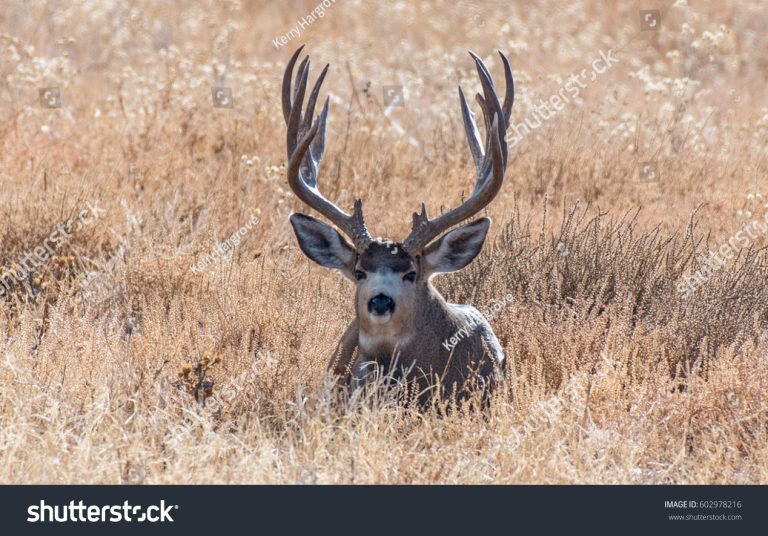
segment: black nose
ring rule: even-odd
[[[395,308],[395,304],[391,297],[382,294],[378,294],[369,301],[368,308],[369,312],[379,315],[383,315],[387,313],[392,313]]]

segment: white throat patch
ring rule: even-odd
[[[409,343],[412,338],[410,335],[395,336],[386,334],[369,334],[361,330],[359,334],[358,342],[361,350],[364,352],[371,352],[383,346],[388,346],[395,350],[403,347]]]

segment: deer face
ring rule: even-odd
[[[318,117],[314,117],[315,106],[328,66],[323,69],[311,90],[304,109],[310,65],[307,56],[300,62],[293,89],[293,71],[303,46],[291,56],[284,74],[282,88],[282,110],[287,127],[288,183],[297,198],[332,222],[346,238],[333,227],[304,214],[293,214],[290,218],[301,249],[311,259],[323,266],[339,270],[357,285],[356,298],[357,317],[362,331],[379,336],[402,336],[415,324],[414,320],[427,306],[430,279],[434,274],[459,270],[471,262],[480,251],[490,223],[487,217],[453,228],[477,214],[495,198],[503,183],[507,159],[506,131],[514,98],[512,72],[506,56],[499,52],[504,69],[506,89],[502,105],[488,70],[480,58],[471,51],[484,93],[477,95],[485,127],[485,145],[481,141],[477,124],[461,89],[459,93],[462,117],[477,176],[471,196],[455,208],[430,220],[423,202],[420,213],[414,213],[411,234],[401,243],[374,241],[365,225],[361,200],[355,200],[353,213],[346,213],[322,194],[317,179],[324,152],[329,102],[327,97]]]
[[[369,332],[387,330],[402,331],[410,320],[413,313],[417,282],[418,268],[416,261],[398,243],[373,241],[363,252],[358,254],[353,275],[357,283],[356,296],[356,309],[363,328]]]
[[[346,277],[356,283],[356,312],[362,328],[367,333],[383,335],[399,335],[408,331],[420,309],[419,305],[427,289],[430,278],[436,274],[456,271],[465,267],[475,258],[482,248],[490,223],[487,217],[450,231],[414,256],[405,249],[402,243],[387,241],[372,241],[361,252],[352,246],[332,227],[314,218],[301,214],[293,214],[290,218],[301,250],[312,260],[325,267],[337,269]]]

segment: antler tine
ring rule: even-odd
[[[349,215],[324,197],[317,186],[318,171],[324,154],[326,128],[329,105],[329,98],[325,100],[321,113],[313,120],[314,109],[322,83],[329,67],[325,66],[315,83],[309,96],[306,112],[303,116],[302,111],[308,80],[310,65],[309,58],[305,57],[299,65],[296,77],[295,87],[291,90],[294,66],[304,46],[302,45],[294,53],[287,64],[282,83],[282,105],[284,118],[287,126],[287,143],[288,165],[287,173],[288,183],[295,195],[308,206],[316,210],[334,224],[351,239],[358,250],[364,250],[372,240],[365,225],[362,210],[362,203],[358,198],[355,202],[353,214]]]
[[[471,51],[469,52],[475,62],[483,93],[476,96],[483,115],[486,133],[485,140],[485,149],[480,142],[480,136],[474,115],[470,110],[463,92],[459,86],[459,97],[464,126],[469,146],[477,172],[477,178],[471,197],[456,208],[430,220],[427,215],[426,207],[423,203],[420,213],[414,213],[412,231],[402,246],[413,255],[417,255],[433,240],[445,230],[475,215],[492,201],[499,192],[503,182],[507,159],[507,146],[505,137],[514,98],[513,80],[510,66],[506,56],[499,51],[504,65],[506,88],[503,106],[499,101],[490,73],[481,59]]]
[[[282,108],[284,117],[286,124],[288,123],[291,109],[292,108],[291,97],[291,86],[293,69],[297,59],[304,47],[302,44],[294,53],[286,66],[282,84]]]
[[[468,142],[478,175],[480,174],[484,156],[484,151],[480,141],[480,135],[474,118],[474,114],[469,108],[463,92],[460,85],[458,89],[464,126]]]
[[[502,60],[504,66],[505,80],[505,96],[502,108],[506,124],[508,127],[511,115],[511,111],[514,100],[514,82],[511,67],[508,58],[499,50],[498,52]]]
[[[306,118],[313,118],[314,110],[319,91],[329,68],[329,64],[326,64],[315,83],[309,98],[307,108],[306,114]]]
[[[287,125],[287,142],[288,158],[291,158],[295,152],[298,139],[302,134],[300,130],[302,115],[302,109],[308,74],[308,63],[306,57],[300,65],[297,75],[294,91],[293,104],[292,104]]]
[[[471,51],[468,51],[475,61],[477,70],[483,91],[483,99],[478,99],[483,110],[486,121],[486,128],[490,125],[494,116],[495,115],[503,118],[503,112],[490,74],[485,65],[479,57]],[[502,128],[501,136],[503,139],[506,132],[507,124],[506,119],[498,125]],[[506,143],[502,145],[502,152],[505,164],[507,155]],[[490,136],[486,135],[486,142],[490,143]],[[487,162],[484,168],[489,167],[490,162]]]

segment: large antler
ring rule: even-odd
[[[482,60],[473,52],[469,51],[476,64],[484,95],[477,93],[476,98],[483,113],[486,133],[484,149],[480,141],[480,135],[474,117],[468,106],[460,86],[459,94],[464,125],[471,153],[476,167],[477,177],[471,197],[459,206],[431,220],[427,216],[426,206],[422,202],[421,213],[413,213],[413,224],[411,233],[403,243],[403,247],[412,255],[418,255],[433,240],[445,230],[475,215],[492,201],[502,187],[507,158],[507,146],[505,138],[514,98],[514,87],[511,69],[507,57],[499,51],[504,66],[506,90],[503,106],[499,101],[491,76]]]
[[[282,108],[287,127],[288,182],[292,190],[300,200],[327,218],[351,239],[358,251],[364,250],[372,240],[364,222],[362,211],[362,203],[360,199],[355,200],[353,214],[349,215],[324,197],[318,189],[317,181],[318,169],[324,154],[326,125],[329,103],[328,97],[320,114],[313,120],[313,113],[320,88],[329,66],[325,66],[314,85],[309,97],[305,114],[301,115],[307,84],[310,64],[308,55],[299,65],[292,100],[291,87],[294,66],[304,46],[302,45],[295,52],[286,66],[282,84]]]

